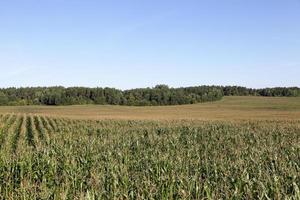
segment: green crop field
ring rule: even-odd
[[[228,97],[219,102],[183,106],[149,107],[90,106],[50,107],[0,107],[0,115],[0,199],[300,199],[300,103],[299,98],[269,98],[245,97]]]

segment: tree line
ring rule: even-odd
[[[296,87],[277,87],[271,88],[255,89],[237,86],[221,86],[220,88],[222,89],[224,96],[257,96],[276,97],[299,97],[300,95],[300,88]]]
[[[223,96],[223,93],[221,89],[215,86],[203,86],[193,87],[171,88],[166,85],[158,85],[153,88],[146,88],[127,90],[122,91],[114,88],[98,88],[76,87],[71,87],[67,88],[61,87],[38,87],[16,88],[10,88],[0,89],[0,105],[78,105],[82,104],[117,105],[142,106],[172,105],[191,104],[203,102],[220,100]]]
[[[166,85],[158,85],[152,88],[143,88],[127,90],[121,90],[113,88],[107,88],[69,87],[70,88],[61,87],[38,87],[16,88],[6,88],[0,89],[0,105],[78,105],[82,104],[117,105],[140,106],[176,105],[201,103],[220,100],[224,96],[252,96],[295,97],[300,96],[300,88],[296,87],[292,87],[288,88],[282,87],[273,88],[255,89],[237,86],[202,86],[188,87],[172,88]]]

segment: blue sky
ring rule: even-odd
[[[105,86],[116,87],[121,89],[152,86],[162,83],[172,86],[213,85],[240,85],[249,87],[300,86],[300,0],[151,0],[40,0],[10,0],[0,2],[0,87],[18,86],[48,86],[52,85],[75,86]]]

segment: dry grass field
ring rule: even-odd
[[[206,120],[287,120],[300,120],[300,98],[272,97],[224,97],[224,99],[216,102],[190,105],[170,106],[146,107],[110,106],[112,105],[90,105],[68,106],[59,106],[55,107],[47,106],[34,106],[0,107],[0,113],[38,114],[43,115],[59,117],[65,117],[79,119],[107,119],[154,120],[178,120],[183,119]]]

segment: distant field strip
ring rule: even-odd
[[[7,199],[181,199],[300,199],[300,122],[296,120],[292,121],[255,121],[231,122],[177,121],[170,122],[123,120],[76,120],[64,118],[55,118],[29,114],[5,114],[0,116],[0,199]]]
[[[11,113],[31,114],[34,115],[58,117],[63,117],[75,119],[112,119],[135,120],[178,120],[182,119],[211,120],[264,120],[300,120],[300,98],[295,97],[259,97],[248,96],[244,97],[224,97],[224,99],[216,102],[176,106],[158,106],[136,107],[128,106],[92,105],[70,106],[34,106],[0,107],[0,113],[4,114]],[[47,123],[53,128],[53,120],[51,120]]]

